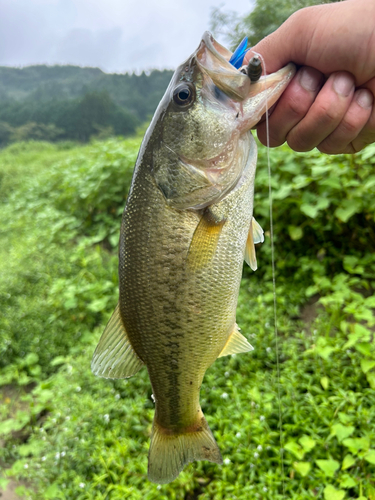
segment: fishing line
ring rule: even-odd
[[[270,227],[271,253],[272,273],[273,295],[274,328],[277,375],[277,388],[279,408],[280,448],[280,458],[282,481],[283,497],[285,497],[284,452],[283,440],[282,423],[281,391],[280,376],[279,349],[277,314],[277,298],[276,287],[275,264],[274,238],[273,227],[273,206],[272,197],[271,174],[269,135],[268,99],[268,96],[266,92],[266,144],[267,154],[268,176],[269,205]],[[253,53],[260,58],[264,71],[265,80],[267,77],[266,65],[262,55],[255,52]]]

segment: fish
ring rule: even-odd
[[[268,107],[273,105],[285,89],[295,73],[295,66],[290,64],[273,74],[254,82],[230,62],[233,53],[216,41],[209,32],[205,32],[198,47],[190,57],[177,68],[147,130],[139,151],[121,224],[119,248],[119,301],[94,352],[91,367],[94,375],[115,379],[131,377],[146,365],[152,388],[155,406],[148,460],[148,479],[159,484],[172,482],[189,462],[203,459],[222,465],[221,453],[200,406],[199,395],[205,372],[219,357],[253,350],[246,338],[241,334],[236,322],[236,309],[244,259],[254,271],[257,267],[254,244],[263,240],[263,231],[253,217],[254,183],[257,155],[257,147],[250,129],[257,124]]]

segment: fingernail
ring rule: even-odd
[[[360,90],[356,92],[356,94],[355,98],[358,104],[363,108],[371,108],[373,103],[373,95],[369,90],[365,89],[360,89]]]
[[[334,77],[333,86],[333,87],[337,94],[346,97],[349,95],[354,87],[354,83],[353,79],[349,74],[341,73]]]
[[[300,74],[300,83],[302,87],[306,90],[315,92],[319,87],[320,86],[321,78],[321,73],[316,70],[312,68],[306,67],[304,68],[303,68]]]

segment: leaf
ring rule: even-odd
[[[301,476],[306,477],[311,469],[311,464],[308,462],[293,462],[293,467]]]
[[[324,390],[328,390],[327,389],[329,385],[329,378],[327,377],[322,377],[320,380],[320,382]]]
[[[316,349],[317,354],[321,356],[323,359],[328,360],[329,357],[334,350],[335,349],[329,346],[317,346]]]
[[[303,450],[297,443],[293,441],[289,441],[284,447],[287,451],[289,451],[296,456],[297,459],[302,460],[304,456],[305,452]]]
[[[341,442],[345,439],[352,435],[356,427],[352,426],[346,426],[339,423],[332,425],[331,432],[331,434],[337,437],[337,439]]]
[[[371,373],[367,373],[366,376],[368,382],[371,388],[375,390],[375,373],[373,372],[369,372]]]
[[[303,448],[306,453],[307,453],[312,450],[315,446],[316,445],[316,441],[310,437],[306,435],[303,435],[299,440],[299,442]]]
[[[357,485],[356,481],[348,474],[344,474],[341,479],[340,482],[340,487],[343,488],[349,489],[350,488],[356,487]]]
[[[372,464],[375,464],[375,450],[373,449],[372,449],[368,451],[368,452],[364,457],[364,459],[368,462]]]
[[[367,490],[367,494],[369,498],[369,500],[375,500],[375,489],[370,485],[369,485]]]
[[[343,424],[348,424],[352,422],[353,421],[353,417],[349,415],[339,411],[338,416],[340,420]]]
[[[344,203],[344,207],[338,207],[335,211],[335,216],[343,222],[347,222],[354,214],[360,210],[360,202],[355,200],[345,200]]]
[[[349,439],[344,439],[343,442],[344,446],[348,447],[352,453],[356,454],[361,450],[365,450],[369,448],[370,444],[369,439],[367,438],[347,438]]]
[[[356,460],[351,454],[347,454],[344,459],[343,462],[342,466],[342,470],[345,470],[351,467],[355,464]]]
[[[362,359],[361,362],[361,368],[363,372],[365,374],[374,367],[375,367],[375,360]]]
[[[364,342],[360,343],[356,343],[354,346],[356,350],[365,356],[372,356],[372,345],[368,342]]]
[[[345,493],[346,494],[344,490],[338,490],[331,485],[328,485],[324,490],[324,496],[325,500],[341,500],[345,497]]]
[[[317,215],[319,211],[319,208],[316,206],[305,203],[302,203],[300,207],[301,212],[302,212],[306,215],[312,218],[315,218]]]
[[[292,240],[295,241],[296,241],[302,238],[303,236],[303,231],[302,227],[298,226],[289,225],[288,228],[289,235]]]
[[[22,365],[25,366],[30,366],[36,364],[39,360],[39,356],[35,353],[29,353],[25,358],[23,361]]]
[[[332,477],[334,476],[335,472],[339,469],[340,465],[336,460],[328,459],[330,460],[316,460],[316,462],[319,467],[327,476]]]

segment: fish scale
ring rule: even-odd
[[[177,69],[145,135],[136,164],[131,187],[122,219],[119,256],[119,302],[101,338],[93,356],[92,369],[95,374],[112,379],[133,376],[144,364],[147,368],[155,401],[155,412],[149,454],[148,478],[156,483],[166,483],[176,478],[186,463],[196,460],[207,460],[221,464],[222,459],[218,446],[200,407],[199,394],[205,372],[218,357],[253,350],[246,338],[239,333],[235,316],[244,258],[256,270],[254,243],[263,240],[263,232],[253,217],[254,186],[257,152],[256,144],[249,129],[258,122],[264,112],[267,98],[270,107],[294,75],[294,66],[288,66],[268,78],[252,84],[249,78],[230,64],[231,53],[206,33],[194,54]]]

